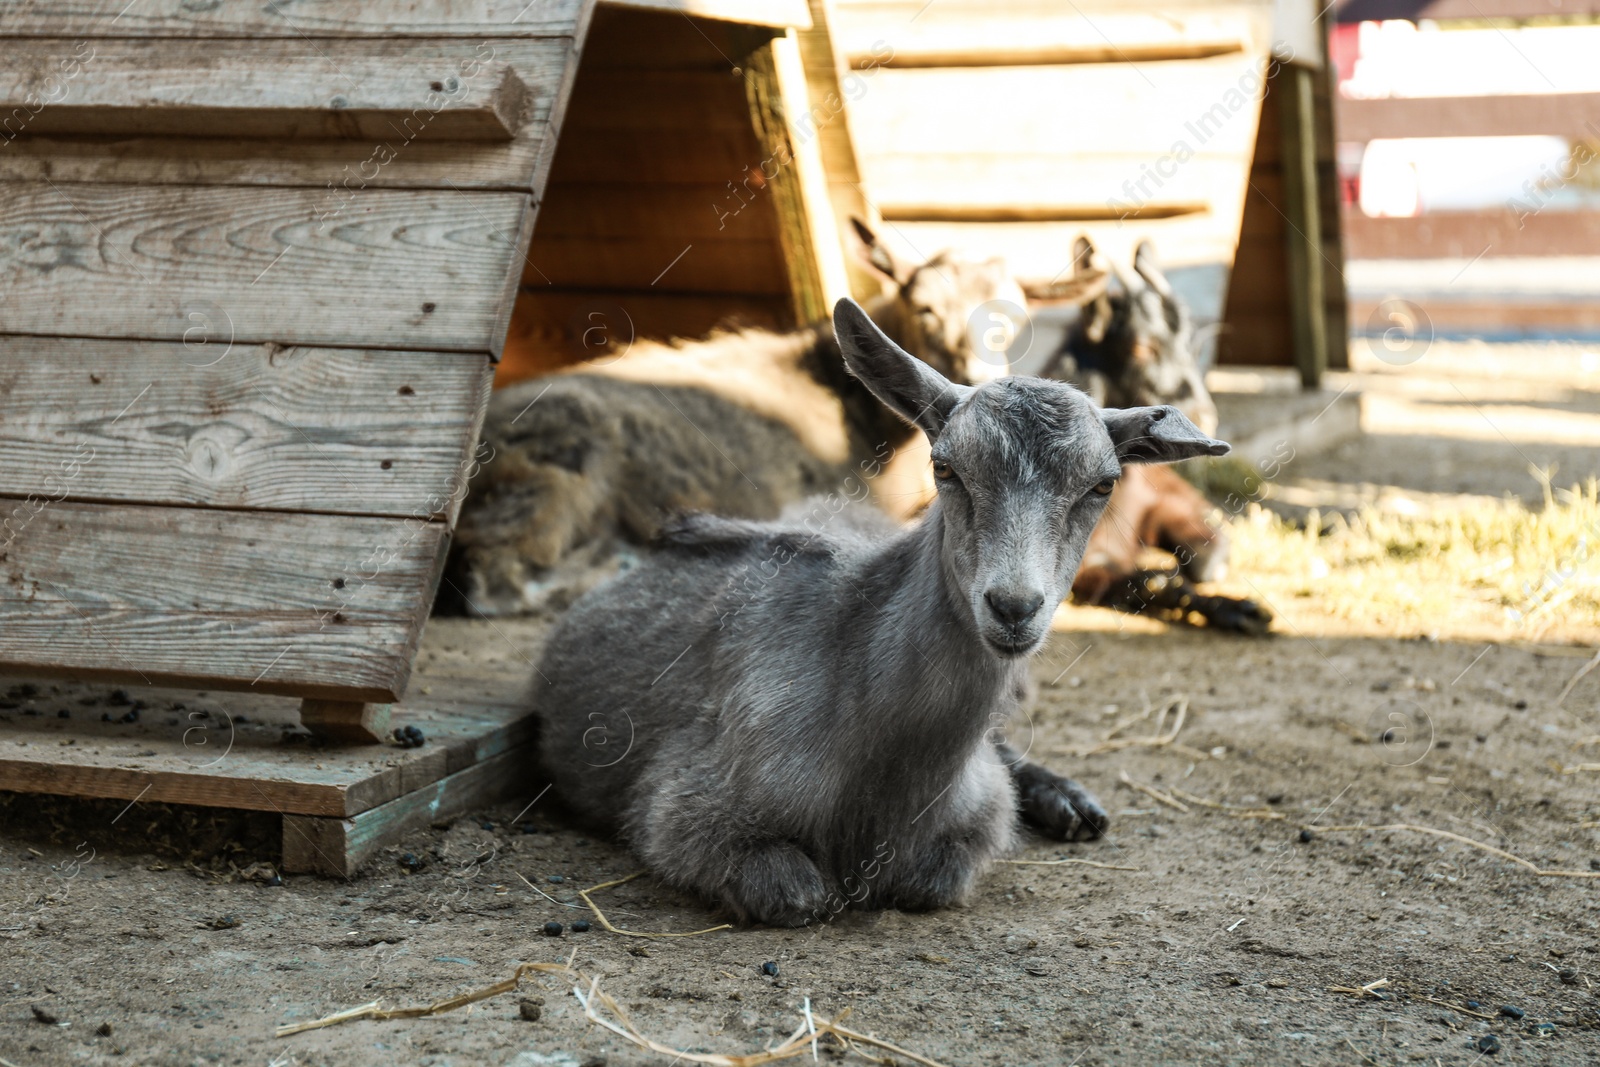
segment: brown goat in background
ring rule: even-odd
[[[458,527],[438,610],[490,616],[560,608],[637,557],[632,547],[648,544],[672,514],[698,510],[740,518],[776,518],[785,506],[830,491],[858,500],[871,495],[889,514],[907,518],[933,496],[925,438],[882,405],[847,370],[829,322],[787,333],[748,329],[678,344],[636,343],[628,351],[496,392],[482,436],[491,453],[472,485]],[[859,220],[855,224],[866,260],[892,284],[892,292],[867,305],[873,320],[904,349],[959,385],[979,383],[1005,374],[1004,358],[975,344],[976,321],[998,307],[1023,308],[1027,296],[999,259],[975,260],[947,251],[917,265],[898,258]],[[1106,278],[1086,271],[1045,295],[1054,300],[1081,300],[1103,289]]]

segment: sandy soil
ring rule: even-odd
[[[222,880],[140,846],[145,825],[166,837],[173,813],[107,804],[54,829],[36,804],[12,804],[0,860],[7,961],[0,991],[0,1056],[12,1063],[500,1064],[668,1062],[588,1027],[566,989],[546,987],[540,1021],[523,1021],[515,994],[431,1020],[367,1021],[276,1040],[273,1027],[365,1003],[422,1004],[500,980],[520,961],[574,960],[615,995],[647,1034],[680,1048],[752,1052],[792,1031],[804,998],[827,1016],[851,1007],[854,1026],[946,1063],[1476,1063],[1480,1036],[1497,1034],[1504,1062],[1583,1063],[1600,1056],[1600,881],[1541,877],[1503,858],[1415,831],[1325,831],[1331,825],[1417,823],[1492,844],[1544,868],[1589,872],[1600,818],[1595,775],[1558,773],[1581,758],[1572,745],[1597,734],[1596,685],[1567,711],[1553,702],[1578,660],[1517,649],[1383,640],[1231,640],[1194,632],[1152,635],[1064,634],[1038,662],[1041,706],[1015,737],[1094,788],[1118,815],[1108,841],[1064,849],[1035,839],[1022,859],[1074,857],[1138,869],[1006,865],[994,870],[968,908],[929,914],[851,914],[815,931],[746,929],[675,940],[633,940],[598,930],[547,939],[540,928],[586,914],[531,892],[520,873],[557,901],[637,868],[628,854],[555,823],[538,804],[512,828],[520,803],[416,835],[349,883],[294,877],[281,886]],[[640,880],[598,897],[618,925],[683,932],[711,925],[717,916],[698,903]],[[1138,748],[1074,759],[1058,749],[1095,744],[1118,722],[1182,693],[1191,705],[1177,748]],[[1124,772],[1135,782],[1277,817],[1246,817],[1190,801],[1178,812],[1117,781]],[[1471,998],[1490,1016],[1507,1004],[1526,1016],[1478,1019],[1459,1009]],[[1385,999],[1330,993],[1386,979]],[[248,826],[211,829],[247,847]],[[1149,719],[1127,725],[1124,737],[1150,732]]]
[[[816,930],[744,929],[655,941],[569,927],[587,916],[574,891],[636,870],[628,854],[563,825],[545,803],[516,802],[416,834],[347,883],[295,876],[275,885],[214,872],[274,859],[271,819],[210,817],[140,804],[73,804],[0,796],[0,1060],[22,1067],[65,1063],[590,1065],[670,1062],[586,1024],[571,991],[554,980],[431,1019],[359,1022],[278,1039],[273,1028],[381,999],[388,1006],[420,1005],[494,983],[523,961],[572,960],[621,1002],[644,1033],[678,1049],[750,1053],[789,1036],[808,997],[813,1010],[947,1064],[1567,1064],[1600,1062],[1600,878],[1545,877],[1505,856],[1411,829],[1331,829],[1420,825],[1490,845],[1541,869],[1592,875],[1600,865],[1600,773],[1573,768],[1600,762],[1600,670],[1556,700],[1588,653],[1566,647],[1323,635],[1302,615],[1295,631],[1256,641],[1128,624],[1104,612],[1087,612],[1036,661],[1040,704],[1012,738],[1097,791],[1116,817],[1108,840],[1067,848],[1033,838],[1019,859],[1083,859],[1133,870],[1070,865],[997,866],[967,907],[929,914],[850,913]],[[718,921],[703,904],[642,879],[597,895],[614,922],[645,931],[693,931]],[[1369,439],[1349,457],[1304,465],[1299,483],[1376,484],[1386,441]],[[1174,744],[1074,755],[1108,739],[1152,734],[1160,708],[1183,696],[1189,712]],[[1448,468],[1473,478],[1392,480],[1420,491],[1485,492],[1472,438]],[[520,998],[541,996],[537,1022],[521,1018]],[[1182,810],[1118,780],[1124,775],[1188,809]],[[1387,980],[1375,996],[1332,992]],[[558,938],[541,934],[551,920],[568,926]]]

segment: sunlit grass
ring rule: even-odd
[[[1325,518],[1313,511],[1303,525],[1288,522],[1252,502],[1232,522],[1234,574],[1251,584],[1289,624],[1353,632],[1401,636],[1476,637],[1537,641],[1594,641],[1600,634],[1600,483],[1591,478],[1583,485],[1556,491],[1544,480],[1544,506],[1531,508],[1514,499],[1475,502],[1416,517],[1368,507],[1348,519],[1337,513]],[[1220,492],[1208,486],[1218,499],[1244,485]]]

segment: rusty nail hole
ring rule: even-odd
[[[337,588],[344,588],[346,583],[342,577],[337,577],[332,580],[333,587]]]
[[[430,84],[430,89],[436,92],[442,92],[444,87],[442,82],[438,81],[432,81]]]
[[[422,305],[422,312],[425,314],[430,314],[434,312],[436,308],[436,304],[432,302],[427,302]]]
[[[388,470],[392,468],[393,464],[392,460],[386,459],[380,462],[381,469]]]
[[[409,385],[402,385],[397,391],[399,395],[406,396],[411,396],[415,395],[415,390]]]
[[[92,373],[89,376],[92,384],[99,384],[103,381],[101,375]]]
[[[335,623],[341,623],[345,622],[345,618],[342,612],[335,612],[332,618]]]

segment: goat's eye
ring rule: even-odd
[[[1094,488],[1094,492],[1100,495],[1105,496],[1111,494],[1116,485],[1116,479],[1108,479],[1097,484]]]
[[[934,460],[932,466],[934,477],[940,480],[948,480],[953,478],[954,474],[953,470],[949,464],[938,460]]]

